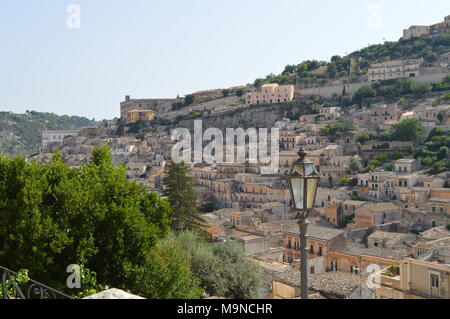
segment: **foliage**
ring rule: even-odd
[[[356,91],[353,97],[353,103],[356,104],[362,105],[365,99],[369,99],[374,97],[378,94],[377,93],[373,87],[369,86],[363,86]]]
[[[450,92],[447,92],[447,93],[443,95],[439,98],[439,102],[450,102]]]
[[[356,141],[359,143],[363,144],[369,141],[377,139],[376,138],[376,134],[372,132],[368,132],[366,133],[361,133],[356,136]]]
[[[91,163],[84,164],[79,168],[70,168],[61,161],[61,156],[56,152],[50,165],[39,165],[36,161],[26,162],[24,158],[0,156],[0,263],[11,269],[27,268],[34,279],[61,291],[67,291],[66,282],[67,277],[66,266],[73,264],[82,264],[96,272],[99,283],[132,291],[137,289],[136,282],[131,281],[130,272],[144,266],[149,252],[169,230],[170,221],[169,217],[170,209],[168,201],[161,199],[154,193],[147,193],[144,187],[127,180],[124,167],[113,167],[108,147],[104,146],[94,149]]]
[[[402,40],[395,42],[386,42],[382,44],[372,45],[363,49],[353,52],[348,56],[360,60],[360,67],[367,70],[369,66],[374,63],[382,62],[399,59],[416,59],[424,57],[432,58],[430,53],[434,53],[441,54],[450,50],[450,44],[448,35],[436,39],[424,38],[416,38],[409,40]]]
[[[0,299],[3,299],[3,289],[5,288],[6,292],[6,295],[11,298],[14,298],[18,294],[17,290],[16,285],[20,286],[25,284],[29,282],[30,278],[28,274],[30,272],[26,269],[22,269],[17,272],[17,275],[13,275],[8,278],[5,282],[6,287],[3,287],[3,283],[1,281],[0,284]]]
[[[395,265],[391,265],[383,274],[385,276],[391,277],[395,277],[400,275],[400,269],[399,267]]]
[[[287,65],[282,73],[278,75],[270,74],[263,78],[256,79],[253,85],[257,88],[266,83],[291,84],[301,83],[299,84],[321,83],[323,80],[349,76],[350,72],[357,75],[366,73],[371,64],[375,63],[401,59],[416,59],[424,57],[426,63],[434,62],[439,54],[450,51],[450,36],[446,35],[435,39],[425,38],[417,38],[409,40],[401,40],[397,42],[386,42],[382,44],[372,45],[349,54],[345,57],[333,56],[329,62],[324,61],[308,60],[295,65]],[[426,86],[418,86],[419,92]]]
[[[97,276],[96,272],[92,271],[84,266],[85,265],[80,265],[80,276],[82,287],[82,291],[78,292],[79,293],[75,296],[80,299],[81,299],[88,296],[93,295],[105,289],[104,288],[104,287],[97,282]]]
[[[195,99],[195,96],[193,95],[186,95],[184,101],[184,105],[187,106],[188,106],[194,103]]]
[[[450,171],[450,156],[449,152],[450,144],[450,131],[446,131],[440,127],[436,127],[431,130],[426,141],[418,146],[415,150],[414,154],[414,158],[419,159],[424,166],[432,167],[428,174],[438,174],[446,171]]]
[[[338,138],[345,132],[354,130],[356,128],[352,125],[341,121],[337,121],[337,122],[330,124],[329,124],[324,128],[320,131],[323,136],[327,136],[332,140],[334,140]]]
[[[351,171],[351,172],[356,173],[360,172],[362,169],[362,164],[360,160],[356,159],[352,159],[350,162],[349,167]]]
[[[138,133],[142,131],[151,131],[152,129],[152,128],[149,124],[150,121],[135,121],[137,122],[129,123],[126,125],[128,129],[127,132],[127,133],[134,134]]]
[[[208,244],[198,233],[192,232],[185,232],[177,235],[177,240],[188,254],[188,258],[193,274],[201,281],[201,285],[209,295],[235,299],[249,299],[261,297],[262,279],[262,274],[259,265],[254,261],[246,258],[242,245],[235,241],[230,241],[212,244]]]
[[[172,209],[171,213],[172,227],[173,230],[191,229],[199,226],[203,224],[204,220],[200,217],[196,202],[198,198],[198,196],[193,187],[194,183],[192,177],[188,175],[189,170],[185,162],[177,163],[170,161],[166,168],[166,174],[163,178],[162,182],[165,187],[163,191],[163,195],[168,198]]]
[[[156,248],[151,251],[144,267],[137,268],[133,275],[136,279],[138,288],[137,292],[142,296],[149,299],[199,299],[202,295],[204,291],[200,286],[200,280],[193,275],[188,260],[188,254],[174,236],[169,235],[168,237],[158,244]]]
[[[417,139],[422,129],[421,125],[419,120],[413,118],[411,119],[403,119],[400,123],[396,124],[392,127],[391,136],[392,140],[409,141],[413,141]]]
[[[346,216],[345,215],[341,221],[340,226],[340,228],[345,228],[349,225],[348,224],[354,223],[355,218],[355,214],[351,214],[353,215]]]
[[[192,104],[195,102],[195,96],[191,94],[192,95],[186,95],[184,99],[180,101],[180,100],[172,104],[172,110],[175,111],[179,110]]]
[[[218,204],[217,200],[214,195],[210,195],[202,204],[199,208],[199,212],[200,211],[204,213],[210,213],[220,208]]]
[[[237,97],[242,97],[245,93],[244,89],[238,89],[235,94],[236,94]]]

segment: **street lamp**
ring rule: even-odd
[[[320,178],[314,163],[306,159],[307,153],[303,147],[298,152],[299,158],[292,166],[288,177],[293,209],[297,210],[300,216],[299,223],[301,245],[300,249],[301,255],[301,299],[308,299],[308,279],[307,256],[307,230],[309,223],[307,219],[310,211],[314,208],[314,204],[317,192],[318,183]]]

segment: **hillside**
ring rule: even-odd
[[[323,81],[332,80],[340,78],[348,78],[349,76],[356,77],[366,73],[370,65],[374,63],[382,62],[399,59],[407,59],[424,58],[426,64],[433,64],[437,62],[440,55],[450,51],[450,35],[446,35],[435,39],[427,38],[416,38],[409,40],[402,40],[373,45],[351,53],[347,56],[343,57],[336,55],[332,57],[330,62],[324,61],[308,60],[295,65],[287,65],[282,73],[278,75],[270,74],[263,78],[255,79],[254,86],[258,87],[265,83],[292,84],[301,84],[320,83]]]
[[[17,114],[10,112],[0,112],[0,153],[7,153],[13,155],[32,153],[37,151],[41,143],[42,130],[66,130],[75,129],[86,126],[96,125],[97,123],[84,117],[74,116],[61,116],[51,113],[44,113],[32,111],[23,114]]]

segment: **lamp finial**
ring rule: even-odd
[[[302,147],[298,150],[300,151],[296,154],[298,154],[300,158],[300,160],[304,160],[307,155],[307,153],[305,149],[303,148],[305,147]]]

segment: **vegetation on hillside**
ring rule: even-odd
[[[69,130],[87,126],[94,126],[97,124],[94,120],[90,120],[84,117],[63,115],[61,116],[51,113],[44,113],[33,111],[27,111],[26,114],[17,114],[10,112],[0,112],[0,153],[5,153],[13,155],[26,154],[37,152],[42,142],[42,131],[47,130]]]
[[[292,84],[300,84],[319,83],[340,77],[346,77],[351,74],[357,76],[367,73],[369,66],[374,63],[382,62],[399,59],[409,59],[424,58],[426,63],[431,63],[435,62],[440,54],[450,51],[450,34],[436,39],[422,38],[417,38],[409,40],[402,40],[395,42],[386,42],[382,44],[374,45],[365,48],[354,52],[345,57],[337,56],[333,56],[329,62],[323,61],[310,60],[302,62],[296,65],[287,65],[282,73],[278,75],[270,74],[263,78],[255,79],[254,86],[259,87],[265,83]]]
[[[356,129],[354,128],[356,127],[339,119],[335,122],[327,125],[326,127],[321,130],[321,135],[326,136],[332,141],[334,141],[341,137],[342,133]]]
[[[436,127],[431,130],[426,141],[417,147],[414,153],[414,158],[421,160],[423,166],[431,167],[429,174],[435,175],[446,171],[450,171],[450,131],[446,131],[440,127]]]
[[[401,96],[402,97],[409,95],[415,99],[424,98],[429,92],[437,92],[446,90],[450,90],[450,74],[441,81],[434,83],[414,83],[411,79],[407,78],[398,79],[382,83],[380,82],[374,82],[369,85],[362,87],[355,92],[352,99],[345,97],[343,105],[348,106],[353,104],[364,105],[369,105],[372,103],[381,101],[392,102],[397,102]],[[444,100],[448,97],[444,95],[440,100]],[[338,98],[343,98],[342,96]]]

